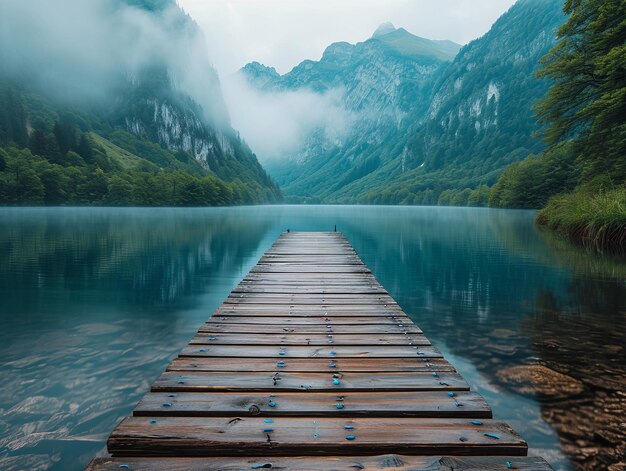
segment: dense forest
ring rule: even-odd
[[[626,245],[626,4],[619,0],[567,0],[564,10],[569,18],[558,32],[559,42],[543,59],[539,75],[551,79],[553,84],[546,95],[536,106],[539,120],[546,125],[543,136],[549,148],[539,156],[531,156],[507,169],[492,190],[490,204],[499,207],[545,208],[538,214],[538,224],[551,228],[582,244],[603,247],[612,246],[622,250]]]
[[[247,204],[277,200],[279,192],[269,178],[264,186],[250,179],[245,182],[236,178],[228,183],[213,175],[185,151],[171,151],[153,142],[142,140],[120,128],[111,128],[106,139],[90,129],[89,117],[69,113],[59,114],[50,102],[34,94],[27,94],[24,98],[14,87],[3,85],[0,91],[0,203],[11,205],[83,205],[194,206]]]

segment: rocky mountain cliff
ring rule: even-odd
[[[251,151],[236,131],[232,129],[216,71],[209,61],[202,34],[196,23],[177,6],[175,0],[122,0],[123,3],[142,9],[150,14],[158,17],[159,24],[166,29],[170,41],[181,45],[177,51],[188,51],[183,57],[176,58],[173,69],[171,58],[166,61],[156,56],[151,64],[137,73],[126,75],[117,89],[116,108],[111,116],[115,123],[139,138],[155,142],[172,151],[183,151],[190,155],[208,171],[227,181],[237,178],[252,179],[263,185],[273,185]],[[194,71],[192,76],[187,75],[190,68]]]
[[[272,91],[308,89],[321,94],[333,92],[341,94],[341,101],[350,119],[347,131],[337,133],[335,129],[321,128],[312,131],[296,154],[267,167],[289,194],[324,198],[351,182],[395,157],[396,136],[403,133],[427,109],[430,83],[444,65],[453,59],[460,46],[448,41],[433,41],[417,37],[404,30],[385,24],[369,40],[355,45],[342,42],[332,44],[325,51],[320,61],[305,60],[288,73],[281,76],[272,68],[256,63],[247,64],[241,71],[250,83],[261,90]]]
[[[543,148],[541,141],[533,137],[537,127],[531,105],[546,92],[548,84],[534,76],[541,58],[555,42],[555,32],[564,20],[562,0],[520,0],[498,20],[487,34],[463,47],[455,57],[458,47],[447,41],[428,41],[384,24],[369,41],[352,46],[344,42],[330,45],[320,62],[306,61],[284,76],[257,64],[250,64],[242,70],[255,85],[263,88],[294,89],[306,87],[322,92],[332,87],[342,88],[345,107],[356,113],[357,118],[349,133],[339,142],[324,141],[320,131],[285,165],[268,167],[284,187],[284,191],[295,200],[339,202],[426,204],[448,203],[445,192],[467,190],[463,196],[485,184],[492,184],[507,165]]]

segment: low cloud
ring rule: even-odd
[[[300,149],[307,138],[316,132],[321,133],[329,146],[339,142],[349,131],[356,117],[344,108],[342,101],[343,90],[339,89],[330,90],[322,94],[306,89],[294,91],[262,91],[254,87],[239,73],[224,80],[223,86],[233,125],[241,134],[256,153],[261,162],[273,161],[286,158],[295,158],[295,153]]]
[[[227,119],[216,73],[209,61],[206,43],[202,33],[177,6],[175,2],[161,2],[165,7],[151,11],[131,6],[120,0],[65,0],[57,2],[46,0],[2,0],[0,7],[0,59],[2,63],[1,75],[12,75],[31,80],[59,97],[74,100],[110,99],[109,94],[122,76],[131,78],[145,67],[157,64],[167,67],[175,85],[202,105],[210,119]]]

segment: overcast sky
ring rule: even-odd
[[[353,43],[366,40],[381,23],[390,21],[397,27],[403,27],[414,34],[431,39],[448,39],[464,44],[486,33],[495,20],[513,4],[515,0],[178,0],[179,4],[198,22],[205,32],[212,60],[222,76],[229,75],[253,59],[276,68],[283,74],[304,59],[319,59],[324,49],[333,42],[346,41]]]

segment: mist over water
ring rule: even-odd
[[[0,210],[0,364],[0,468],[4,470],[36,469],[71,470],[82,468],[97,453],[103,454],[106,437],[147,391],[154,380],[283,230],[331,230],[336,223],[381,283],[476,390],[485,396],[497,417],[507,421],[527,439],[533,453],[546,457],[558,471],[572,469],[581,443],[606,462],[615,446],[609,445],[623,419],[609,411],[617,411],[625,376],[626,288],[626,261],[582,252],[544,237],[535,230],[533,212],[461,208],[325,206],[275,206],[265,207],[194,209],[21,208]],[[520,370],[534,364],[562,375],[558,384],[518,382]]]

